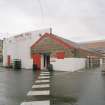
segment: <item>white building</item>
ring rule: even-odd
[[[88,56],[95,55],[95,56],[97,55],[92,52],[87,51],[80,48],[79,47],[76,43],[73,42],[62,38],[52,34],[50,34],[51,29],[47,29],[45,30],[40,30],[31,32],[27,32],[16,36],[4,39],[3,44],[3,66],[7,66],[12,64],[15,58],[16,59],[20,59],[22,64],[22,68],[28,69],[32,69],[34,63],[35,64],[36,64],[38,68],[39,69],[43,69],[47,68],[48,64],[53,64],[53,66],[55,70],[66,71],[75,71],[80,69],[85,68],[87,54]]]
[[[33,61],[31,57],[31,54],[30,49],[33,43],[35,43],[41,36],[42,35],[46,32],[50,32],[50,29],[45,29],[47,30],[40,30],[36,31],[28,32],[15,36],[9,38],[5,38],[3,41],[3,66],[8,66],[8,63],[12,63],[14,59],[21,59],[22,64],[22,68],[26,68],[28,69],[32,68]]]

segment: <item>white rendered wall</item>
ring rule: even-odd
[[[51,61],[54,61],[50,63],[54,65],[53,66],[54,70],[61,71],[71,71],[71,72],[79,70],[85,68],[85,64],[86,60],[85,58],[68,58],[60,59],[56,59],[52,58]]]
[[[30,49],[33,44],[41,37],[39,34],[43,35],[44,33],[49,32],[50,32],[50,29],[45,29],[47,30],[41,30],[30,32],[29,31],[30,35],[25,35],[28,33],[23,33],[23,35],[22,33],[23,37],[12,37],[5,39],[4,38],[3,47],[3,65],[6,66],[7,64],[7,56],[10,55],[13,61],[14,58],[15,59],[21,59],[22,63],[22,68],[24,68],[28,69],[32,68],[33,60],[32,62],[31,55],[31,49]]]
[[[100,59],[100,65],[104,64],[103,63],[103,59]]]

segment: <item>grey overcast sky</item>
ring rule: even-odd
[[[96,40],[105,39],[105,0],[0,0],[0,36],[1,38],[5,36],[12,35],[24,32],[31,31],[39,29],[47,28],[52,27],[54,33],[58,35],[73,41],[81,41]]]

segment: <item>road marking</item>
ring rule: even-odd
[[[35,81],[35,83],[41,83],[50,82],[50,80],[39,80]]]
[[[42,73],[39,75],[44,76],[49,76],[51,74],[44,74]]]
[[[49,90],[45,90],[43,91],[29,91],[27,94],[27,96],[31,96],[40,95],[50,95],[50,91]]]
[[[39,76],[38,80],[39,79],[50,79],[50,76]]]
[[[40,73],[46,74],[50,74],[50,72],[42,72]]]
[[[50,105],[50,101],[48,100],[44,100],[46,101],[36,101],[26,102],[22,102],[21,105]]]
[[[42,84],[40,85],[33,85],[32,88],[47,88],[51,86],[48,84]]]
[[[50,75],[39,75],[39,77],[50,77]]]
[[[41,84],[36,84],[32,86],[32,89],[42,89],[40,90],[34,90],[36,91],[32,90],[27,93],[27,95],[28,97],[33,96],[38,96],[43,95],[41,96],[45,95],[43,96],[47,95],[46,96],[50,95],[50,90],[48,89],[49,90],[45,89],[50,87],[50,79],[49,81],[50,77],[50,72],[43,72],[45,71],[41,72],[39,78],[38,76],[38,80],[35,81],[35,83],[39,83]],[[23,102],[19,105],[50,105],[50,100],[45,100],[41,101],[37,100],[38,101]],[[46,90],[43,90],[44,89]]]

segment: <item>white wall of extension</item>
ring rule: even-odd
[[[42,35],[47,32],[50,32],[50,29],[46,29],[44,30],[40,30],[36,31],[28,32],[28,34],[26,33],[20,34],[22,35],[15,37],[17,36],[13,37],[7,38],[2,41],[4,41],[3,44],[3,66],[6,66],[7,64],[7,56],[10,55],[12,60],[11,63],[13,60],[14,59],[21,59],[22,63],[22,68],[28,68],[26,69],[32,68],[33,60],[32,62],[30,48],[35,42],[36,41],[41,37],[40,34],[42,34]]]
[[[86,60],[85,58],[68,58],[60,59],[52,58],[51,61],[54,61],[50,63],[54,65],[53,66],[54,70],[61,71],[71,71],[71,72],[79,70],[85,68],[85,64]]]

